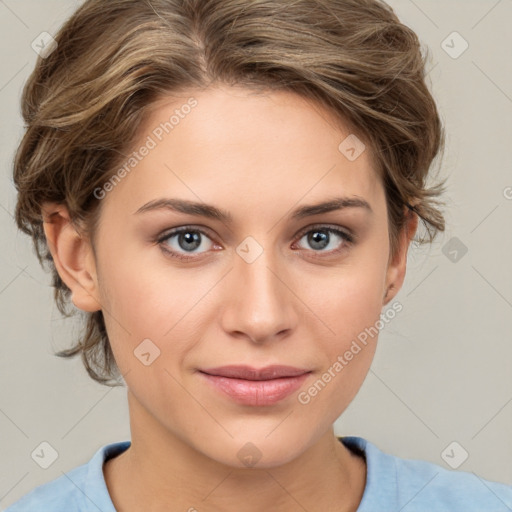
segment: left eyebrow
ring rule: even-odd
[[[182,213],[209,218],[227,223],[233,223],[233,216],[228,212],[212,205],[180,199],[164,198],[148,202],[137,210],[134,214],[139,214],[145,212],[159,210],[170,210]],[[327,201],[311,205],[305,205],[298,208],[292,213],[291,218],[294,220],[299,220],[303,218],[333,211],[351,208],[362,208],[373,215],[373,211],[369,203],[364,199],[356,197],[340,197]]]
[[[357,197],[339,197],[331,200],[316,204],[302,206],[293,212],[291,218],[295,220],[299,220],[306,217],[349,208],[362,208],[372,215],[373,211],[369,203],[364,199]]]

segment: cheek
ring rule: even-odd
[[[206,275],[200,271],[180,270],[164,264],[138,260],[135,253],[132,258],[128,253],[118,264],[113,258],[105,262],[102,268],[103,282],[102,303],[106,305],[105,320],[108,334],[117,364],[123,374],[130,370],[142,371],[137,356],[149,352],[152,359],[156,354],[154,369],[162,365],[171,368],[176,368],[183,364],[187,354],[201,339],[200,333],[212,318],[212,311],[204,306],[209,303],[203,299],[209,290],[213,288],[218,277]]]
[[[183,294],[176,292],[184,287],[169,288],[161,277],[157,280],[150,267],[140,264],[136,258],[127,253],[122,259],[111,258],[103,261],[101,269],[101,301],[103,306],[106,327],[111,345],[117,362],[122,372],[127,371],[135,361],[134,352],[146,340],[151,340],[157,348],[161,347],[161,337],[174,326],[182,308]],[[156,347],[153,352],[157,351]]]
[[[299,403],[325,417],[326,424],[334,422],[343,412],[355,397],[364,381],[374,356],[379,333],[378,327],[382,306],[379,286],[377,286],[376,275],[366,273],[340,280],[340,285],[331,288],[330,296],[324,296],[323,320],[334,332],[319,338],[319,350],[322,354],[322,364],[314,381],[298,396]]]
[[[382,269],[374,263],[373,266],[347,267],[341,272],[330,280],[328,291],[318,296],[319,303],[318,310],[322,312],[322,317],[331,328],[331,336],[327,336],[326,339],[334,339],[333,344],[340,348],[366,328],[372,325],[377,321],[382,310],[382,285],[385,275]]]
[[[168,324],[167,330],[172,324],[172,313],[178,310],[186,295],[188,290],[180,273],[162,265],[162,261],[155,261],[155,257],[147,258],[146,253],[153,255],[157,253],[157,248],[147,248],[141,249],[136,243],[128,241],[122,244],[110,241],[104,244],[102,248],[102,259],[101,272],[103,284],[103,295],[102,299],[111,312],[130,331],[135,331],[139,334],[148,335],[143,330],[150,327],[154,334],[163,334],[156,329],[160,321]],[[122,245],[124,248],[122,252],[118,249]]]
[[[375,261],[372,267],[344,272],[329,289],[329,293],[323,296],[322,319],[331,330],[319,340],[323,355],[323,366],[317,388],[322,389],[323,384],[329,389],[320,400],[325,403],[338,403],[342,410],[356,394],[368,371],[374,356],[379,333],[380,317],[382,310],[381,284],[384,274]],[[335,413],[342,413],[337,407]]]

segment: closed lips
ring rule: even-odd
[[[209,375],[230,378],[257,381],[278,379],[281,378],[294,377],[311,372],[308,370],[290,366],[276,365],[266,367],[258,369],[243,365],[233,365],[221,367],[202,369],[201,372]]]

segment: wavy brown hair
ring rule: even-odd
[[[436,105],[425,81],[429,50],[424,51],[415,32],[400,22],[388,4],[375,0],[87,0],[55,35],[58,46],[45,58],[40,57],[25,86],[22,98],[22,112],[27,128],[14,159],[14,180],[18,193],[15,216],[18,227],[32,237],[39,261],[51,271],[58,309],[67,317],[75,312],[70,306],[70,291],[56,271],[43,231],[42,204],[48,201],[66,205],[74,224],[93,240],[101,207],[93,191],[110,179],[136,139],[138,129],[155,101],[167,94],[205,88],[214,83],[236,85],[253,89],[291,91],[322,105],[367,143],[378,176],[382,179],[386,194],[391,254],[395,252],[408,207],[423,220],[427,234],[418,243],[432,242],[438,231],[444,231],[444,218],[439,208],[445,181],[429,186],[432,164],[444,147],[444,132]],[[84,314],[84,329],[74,346],[56,354],[67,358],[80,353],[89,375],[101,384],[118,385],[119,372],[111,350],[102,311]]]

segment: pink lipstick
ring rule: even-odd
[[[221,367],[201,369],[200,373],[212,387],[228,396],[236,402],[245,405],[262,406],[275,404],[291,394],[301,386],[311,372],[305,369],[281,365],[273,365],[258,369],[243,365],[231,365]]]

